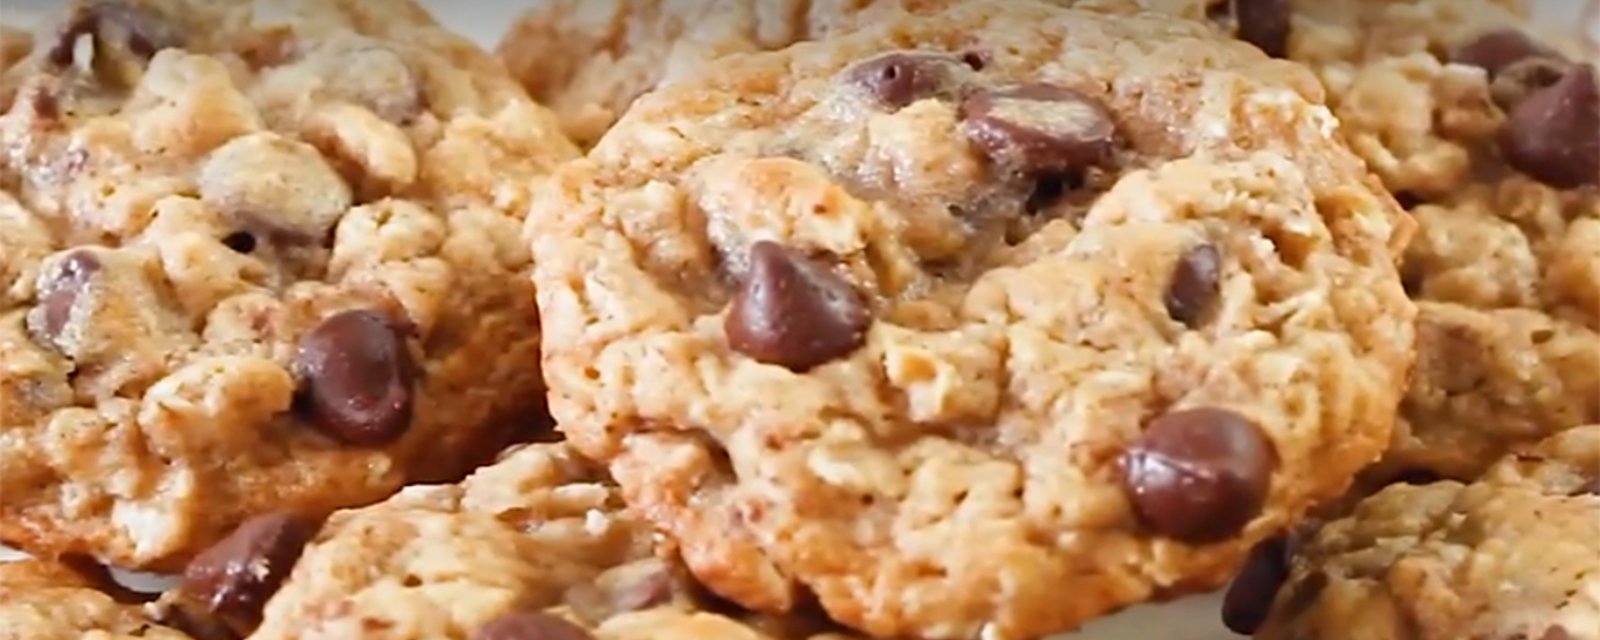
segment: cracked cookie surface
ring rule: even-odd
[[[544,186],[530,220],[552,410],[578,449],[609,464],[630,504],[679,543],[691,571],[717,593],[756,610],[783,611],[815,597],[834,618],[879,636],[1037,638],[1138,601],[1220,585],[1254,542],[1343,491],[1352,475],[1380,454],[1409,368],[1413,311],[1393,267],[1410,223],[1338,140],[1314,77],[1195,24],[1155,14],[1113,17],[1031,2],[974,2],[920,16],[902,15],[827,41],[723,59],[716,74],[676,82],[642,98],[586,159],[565,166]]]
[[[752,640],[814,637],[797,617],[784,626],[777,617],[757,620],[705,609],[697,591],[644,523],[626,512],[616,489],[595,465],[581,460],[562,443],[521,446],[456,485],[412,486],[378,505],[336,513],[314,533],[311,523],[266,515],[247,524],[187,567],[183,584],[163,601],[169,613],[254,640],[453,640],[698,638]],[[229,567],[257,567],[249,576],[230,572]],[[820,624],[808,628],[821,635]]]
[[[40,31],[31,55],[6,72],[16,97],[0,120],[0,454],[0,539],[46,556],[81,552],[126,567],[173,568],[251,514],[283,509],[313,515],[382,499],[407,482],[455,478],[502,448],[514,425],[542,411],[536,314],[525,276],[530,254],[518,237],[531,183],[576,152],[549,112],[530,101],[489,54],[436,26],[422,9],[404,0],[249,3],[196,0],[86,0]]]
[[[1428,485],[1394,485],[1365,500],[1351,514],[1303,534],[1284,565],[1261,568],[1256,575],[1269,581],[1251,588],[1272,591],[1274,575],[1287,578],[1255,637],[1264,640],[1315,640],[1345,638],[1380,640],[1452,640],[1460,638],[1525,638],[1531,640],[1593,640],[1600,637],[1600,568],[1592,544],[1600,535],[1600,424],[1571,429],[1499,460],[1479,480],[1466,484],[1448,480]],[[1262,556],[1262,563],[1281,563],[1286,558]]]
[[[0,640],[190,640],[188,635],[156,623],[139,605],[119,603],[103,588],[107,581],[60,564],[31,560],[0,561]]]

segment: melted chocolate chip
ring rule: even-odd
[[[1196,408],[1169,413],[1154,420],[1122,456],[1124,489],[1143,522],[1158,534],[1188,543],[1201,544],[1223,540],[1237,533],[1260,512],[1268,494],[1277,458],[1272,443],[1255,423],[1232,411],[1215,408]]]
[[[1600,496],[1600,476],[1589,478],[1573,492],[1573,496],[1581,496],[1585,495],[1594,496]]]
[[[591,634],[579,627],[557,616],[541,613],[527,612],[502,615],[482,627],[472,635],[471,640],[592,640]]]
[[[750,247],[748,272],[725,320],[725,332],[731,348],[758,361],[802,372],[851,353],[864,344],[873,317],[861,297],[849,283],[826,267],[780,244],[769,241],[758,241]]]
[[[1216,247],[1210,244],[1199,244],[1187,250],[1175,265],[1165,294],[1164,303],[1172,319],[1194,328],[1201,324],[1212,308],[1220,290],[1221,256]]]
[[[1510,112],[1532,93],[1555,84],[1563,78],[1571,65],[1565,61],[1553,58],[1533,57],[1509,64],[1495,77],[1490,86],[1490,95],[1493,102],[1503,110]]]
[[[1234,632],[1243,635],[1251,635],[1266,621],[1275,597],[1289,576],[1290,562],[1288,536],[1280,536],[1262,542],[1253,548],[1245,564],[1226,590],[1222,607],[1222,618],[1225,626]]]
[[[1075,90],[1048,84],[1032,84],[998,90],[976,92],[964,101],[961,111],[964,133],[993,160],[1004,166],[1032,175],[1075,172],[1106,163],[1114,149],[1116,129],[1112,115],[1099,101]]]
[[[297,354],[297,367],[301,382],[299,407],[310,421],[331,438],[356,446],[383,446],[401,437],[411,424],[414,396],[413,384],[419,372],[401,330],[390,319],[375,311],[354,310],[339,313],[325,319],[301,338]]]
[[[181,47],[185,41],[178,29],[164,16],[152,9],[122,0],[98,0],[80,5],[62,28],[46,57],[51,64],[65,66],[72,64],[77,41],[84,36],[93,36],[98,47],[119,46],[136,56],[147,60],[163,49]]]
[[[257,240],[255,234],[245,231],[239,231],[224,236],[221,241],[223,245],[238,253],[245,254],[249,254],[253,252],[257,245]]]
[[[39,285],[38,306],[30,321],[31,328],[38,338],[52,342],[59,338],[71,318],[72,310],[78,298],[90,284],[95,276],[102,268],[102,263],[92,250],[78,249],[68,253],[58,260],[50,273]]]
[[[920,100],[948,95],[959,84],[963,72],[978,68],[964,58],[947,54],[915,51],[900,51],[887,53],[856,64],[846,71],[846,76],[850,82],[865,89],[881,104],[894,109],[902,108]]]
[[[1281,58],[1286,56],[1291,29],[1291,8],[1289,0],[1234,0],[1233,9],[1236,26],[1236,37],[1255,46],[1272,57]]]
[[[247,632],[259,623],[261,612],[266,603],[281,586],[316,531],[317,525],[311,521],[288,513],[274,513],[255,517],[246,521],[225,538],[195,557],[187,566],[182,577],[181,589],[186,596],[204,606],[209,614],[223,621],[235,631]]]
[[[1507,28],[1487,32],[1456,49],[1449,57],[1452,62],[1483,68],[1492,79],[1510,65],[1532,58],[1561,58],[1560,54],[1536,42],[1523,32],[1516,29]]]
[[[1576,188],[1581,186],[1600,184],[1600,91],[1597,87],[1594,65],[1573,65],[1558,82],[1530,94],[1509,114],[1498,138],[1501,155],[1510,167],[1534,179],[1556,188]]]

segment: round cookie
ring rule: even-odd
[[[1313,77],[1198,25],[1155,14],[1112,16],[1020,1],[967,3],[920,17],[902,15],[827,41],[722,59],[717,73],[676,82],[642,98],[585,159],[564,166],[544,186],[529,217],[553,415],[584,454],[607,462],[632,506],[678,542],[693,573],[720,595],[761,611],[785,611],[814,595],[834,618],[878,636],[1027,638],[1059,631],[1131,603],[1221,585],[1251,544],[1345,490],[1352,475],[1382,452],[1410,363],[1413,313],[1393,267],[1410,223],[1339,142]]]
[[[167,614],[257,640],[509,640],[523,638],[708,638],[747,639],[808,637],[797,619],[787,629],[768,619],[764,626],[705,610],[693,587],[647,527],[624,510],[617,491],[594,465],[580,460],[562,443],[517,448],[457,485],[412,486],[379,505],[336,513],[320,527],[303,520],[273,514],[254,519],[189,565],[182,584],[163,600]]]
[[[118,602],[105,590],[105,581],[64,565],[34,560],[0,561],[0,640],[189,640],[187,635],[157,623],[138,606]]]
[[[501,40],[495,52],[530,93],[558,113],[568,135],[586,146],[598,140],[639,96],[663,84],[717,70],[715,60],[733,54],[768,51],[846,31],[898,10],[932,11],[963,0],[543,0],[525,11]],[[1084,4],[1099,4],[1107,0],[1082,0]],[[1069,4],[1071,0],[1049,0],[1058,4]]]
[[[1528,3],[1516,0],[1239,0],[1231,4],[1206,0],[1105,0],[1109,6],[1154,8],[1212,22],[1223,30],[1311,68],[1323,82],[1346,141],[1408,208],[1418,223],[1418,234],[1407,250],[1403,272],[1410,294],[1419,301],[1418,366],[1404,404],[1402,421],[1384,463],[1372,471],[1375,481],[1414,472],[1471,480],[1514,444],[1531,442],[1575,424],[1600,421],[1600,275],[1600,91],[1596,90],[1595,51],[1579,44],[1580,35],[1555,33],[1532,24]]]
[[[1572,425],[1600,421],[1600,276],[1600,95],[1593,58],[1558,34],[1541,33],[1530,24],[1524,2],[1439,0],[1310,2],[1297,2],[1287,55],[1315,70],[1329,89],[1329,100],[1353,149],[1407,205],[1419,226],[1402,267],[1409,291],[1419,302],[1418,365],[1383,472],[1424,471],[1459,479],[1472,479],[1513,444],[1533,442]]]
[[[1593,640],[1600,637],[1600,562],[1592,548],[1600,535],[1600,424],[1571,429],[1501,460],[1470,485],[1448,480],[1424,486],[1394,485],[1365,500],[1351,514],[1305,533],[1288,554],[1263,553],[1229,594],[1231,627],[1262,640],[1315,640],[1345,638],[1376,640],[1453,640],[1461,638],[1524,638],[1530,640]]]
[[[519,234],[532,183],[577,152],[546,110],[529,101],[491,56],[434,25],[424,11],[405,0],[307,0],[268,6],[209,0],[107,0],[77,3],[40,35],[33,54],[11,70],[22,77],[17,98],[0,124],[0,372],[0,539],[45,555],[81,553],[132,568],[173,568],[251,514],[283,509],[313,516],[385,498],[405,482],[455,478],[501,449],[514,428],[542,414],[537,315],[525,275],[531,257]]]

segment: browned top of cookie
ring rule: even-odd
[[[515,241],[533,181],[577,150],[486,53],[438,27],[409,0],[287,2],[272,5],[202,0],[82,0],[40,30],[32,55],[6,72],[18,95],[0,119],[0,439],[0,538],[37,551],[91,553],[124,566],[174,566],[247,515],[279,508],[314,514],[381,499],[407,481],[453,477],[501,448],[508,426],[538,410],[537,321],[527,280],[528,248]]]
[[[1134,601],[1222,582],[1250,543],[1339,491],[1385,442],[1409,364],[1412,311],[1392,266],[1411,226],[1341,143],[1310,75],[1192,23],[1155,15],[1111,16],[1028,2],[974,2],[917,17],[903,14],[841,37],[722,60],[716,73],[683,79],[642,98],[587,158],[557,172],[530,215],[553,409],[578,447],[610,464],[631,504],[681,543],[691,569],[719,593],[757,609],[784,610],[814,594],[833,615],[877,635],[1030,637],[1057,631]]]

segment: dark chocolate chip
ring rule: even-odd
[[[858,292],[845,280],[826,267],[776,242],[759,240],[749,248],[748,272],[725,320],[725,334],[733,349],[758,361],[802,372],[851,353],[864,344],[873,317]]]
[[[1600,184],[1600,91],[1597,87],[1594,65],[1572,65],[1558,82],[1530,94],[1508,115],[1498,138],[1501,155],[1510,167],[1550,186],[1563,189]]]
[[[1292,12],[1289,0],[1234,0],[1233,8],[1236,25],[1236,37],[1253,45],[1274,58],[1282,58],[1287,55],[1291,29],[1291,20]]]
[[[245,254],[249,254],[253,252],[257,245],[257,240],[255,234],[245,231],[239,231],[225,235],[221,242],[230,249],[238,253]]]
[[[1600,496],[1600,476],[1589,478],[1573,492],[1573,496],[1581,496],[1585,495],[1594,496]]]
[[[1220,290],[1221,265],[1221,255],[1215,246],[1208,243],[1193,246],[1183,254],[1174,266],[1164,298],[1165,305],[1171,318],[1190,327],[1197,327],[1202,323],[1212,308]]]
[[[48,341],[58,338],[71,318],[71,313],[79,296],[102,268],[102,263],[90,249],[76,249],[65,255],[55,263],[49,276],[40,283],[37,310],[31,320],[32,329],[37,336]]]
[[[1257,424],[1234,412],[1216,408],[1200,408],[1170,412],[1152,421],[1122,456],[1124,488],[1141,520],[1159,535],[1194,544],[1214,543],[1235,535],[1260,512],[1268,494],[1277,458],[1272,443]]]
[[[1563,626],[1558,625],[1547,628],[1543,634],[1539,638],[1539,640],[1575,640],[1574,636]]]
[[[92,36],[99,47],[119,45],[134,55],[147,60],[163,49],[181,47],[185,41],[181,33],[167,18],[152,9],[122,0],[98,0],[80,5],[64,25],[46,56],[49,62],[58,66],[71,65],[77,41],[84,36]]]
[[[1559,82],[1565,75],[1571,64],[1560,59],[1544,57],[1533,57],[1509,64],[1494,79],[1490,85],[1490,94],[1492,101],[1504,111],[1510,112],[1531,94]]]
[[[401,437],[409,427],[413,413],[414,392],[413,384],[419,372],[401,329],[383,314],[369,310],[351,310],[330,316],[304,335],[298,345],[297,368],[301,381],[300,408],[311,422],[331,438],[356,446],[383,446]]]
[[[180,586],[184,595],[205,607],[208,614],[223,620],[233,630],[246,631],[259,624],[261,612],[266,603],[281,586],[316,531],[316,522],[287,513],[273,513],[248,519],[226,537],[198,555],[186,566]]]
[[[548,614],[531,612],[502,615],[482,627],[472,635],[471,640],[591,640],[592,636],[585,630],[559,617]]]
[[[1490,78],[1494,78],[1510,65],[1532,58],[1561,58],[1559,53],[1535,41],[1522,31],[1510,28],[1489,31],[1456,49],[1450,56],[1451,62],[1483,68]]]
[[[1082,170],[1105,163],[1109,158],[1115,145],[1116,127],[1110,112],[1096,99],[1072,89],[1048,84],[1032,84],[998,90],[977,92],[967,98],[962,105],[963,128],[966,135],[997,163],[1030,174],[1064,173]]]
[[[883,54],[852,66],[846,73],[850,82],[865,89],[881,104],[894,109],[902,108],[920,100],[948,94],[959,82],[961,72],[974,68],[967,59],[949,54],[913,51],[902,51]]]
[[[1225,594],[1222,609],[1222,619],[1227,628],[1241,635],[1251,635],[1266,621],[1275,597],[1289,576],[1290,563],[1288,537],[1284,535],[1263,541],[1253,548],[1243,567],[1230,584]]]

